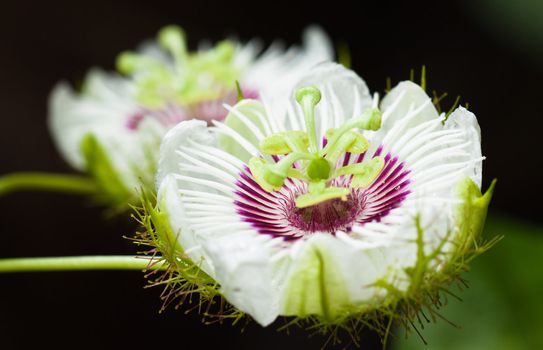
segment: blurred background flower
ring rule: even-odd
[[[46,127],[47,96],[56,82],[63,78],[78,84],[91,65],[113,69],[117,53],[135,47],[143,38],[151,38],[161,26],[172,23],[182,25],[189,34],[189,47],[194,48],[201,39],[216,41],[234,33],[244,41],[259,35],[267,44],[280,37],[288,44],[297,43],[302,29],[313,22],[322,25],[336,43],[349,45],[353,68],[374,89],[385,90],[387,76],[394,83],[408,78],[410,69],[427,65],[428,88],[450,93],[442,105],[448,108],[458,94],[477,116],[483,132],[484,173],[483,187],[487,187],[491,179],[498,176],[498,186],[491,206],[487,237],[502,233],[506,238],[473,265],[473,270],[465,276],[471,287],[458,294],[464,301],[450,299],[442,314],[463,329],[459,330],[442,321],[424,328],[423,335],[430,344],[427,348],[413,332],[406,343],[401,330],[391,349],[542,349],[543,277],[540,266],[543,247],[543,221],[540,210],[543,191],[540,183],[543,160],[538,142],[543,113],[539,85],[543,77],[541,50],[543,11],[537,1],[462,1],[445,4],[427,1],[405,2],[336,1],[320,7],[317,3],[288,2],[263,5],[255,2],[221,1],[112,1],[73,2],[62,0],[46,2],[13,2],[4,5],[0,14],[0,75],[2,135],[0,139],[0,174],[28,170],[71,172],[56,151]],[[67,273],[4,275],[0,277],[0,342],[5,349],[19,349],[50,345],[60,348],[98,348],[158,346],[195,344],[198,348],[275,349],[318,349],[326,339],[318,336],[307,339],[310,332],[293,329],[290,335],[253,324],[247,326],[203,325],[200,316],[170,309],[160,316],[158,290],[145,290],[140,272],[74,272]],[[23,193],[0,198],[2,244],[0,257],[133,253],[135,247],[117,233],[130,234],[133,229],[128,219],[103,220],[102,209],[91,206],[87,199],[39,193]],[[365,349],[380,349],[378,337],[369,331],[361,335]],[[342,347],[350,342],[345,337]]]

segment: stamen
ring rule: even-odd
[[[274,134],[267,137],[261,141],[259,146],[261,151],[266,154],[273,155],[278,155],[287,154],[294,151],[299,152],[303,152],[307,150],[308,144],[308,138],[306,133],[302,131],[287,131]]]
[[[116,60],[116,64],[117,70],[123,74],[131,74],[139,70],[157,71],[163,69],[164,67],[162,63],[149,57],[126,51],[119,54]]]
[[[167,26],[158,33],[157,41],[173,59],[173,64],[164,60],[140,53],[126,52],[120,55],[117,60],[117,67],[120,73],[134,75],[136,86],[137,100],[145,108],[158,109],[170,104],[181,106],[186,110],[188,119],[195,116],[202,119],[201,115],[210,114],[219,116],[211,119],[222,119],[222,102],[236,101],[236,92],[231,84],[239,78],[240,72],[234,61],[236,47],[231,42],[225,41],[221,42],[211,49],[195,53],[189,53],[187,48],[185,34],[179,26]]]
[[[351,188],[365,188],[369,186],[377,177],[380,173],[383,168],[385,163],[382,157],[375,157],[370,160],[363,163],[360,163],[360,167],[356,169],[352,174],[354,175],[351,182]]]
[[[289,171],[294,163],[303,159],[307,160],[312,158],[310,154],[294,152],[283,158],[278,163],[272,164],[267,163],[263,158],[253,157],[249,162],[249,167],[255,179],[259,185],[267,191],[270,192],[278,190],[283,186],[285,178],[289,176]]]
[[[340,158],[347,154],[361,154],[369,148],[369,143],[361,133],[353,129],[377,130],[381,124],[381,113],[376,107],[368,109],[358,118],[353,119],[336,129],[330,129],[325,133],[329,143],[319,151],[315,125],[315,108],[321,98],[321,92],[314,86],[299,88],[295,96],[303,111],[307,132],[299,131],[291,131],[272,134],[261,141],[259,147],[262,153],[274,156],[285,155],[281,160],[274,164],[270,164],[264,159],[260,157],[252,158],[248,164],[255,180],[264,190],[271,192],[280,190],[284,186],[286,177],[296,178],[308,183],[307,192],[299,195],[295,201],[296,207],[303,208],[311,206],[334,199],[346,200],[352,189],[368,187],[379,175],[384,166],[384,159],[377,156],[366,162],[344,167],[334,170],[339,163]],[[352,175],[351,181],[339,187],[332,185],[334,178],[346,175]],[[297,168],[293,168],[294,163],[302,161]],[[373,101],[378,101],[378,94]]]

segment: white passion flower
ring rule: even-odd
[[[292,47],[285,51],[276,43],[261,54],[259,43],[254,40],[245,45],[229,40],[223,41],[213,47],[203,48],[194,53],[188,52],[183,32],[178,26],[168,26],[159,32],[157,42],[146,42],[138,53],[127,52],[118,56],[118,69],[128,77],[93,69],[88,74],[80,91],[76,92],[68,84],[63,82],[57,85],[51,94],[49,123],[51,132],[58,148],[66,159],[74,168],[89,173],[95,178],[105,200],[122,207],[139,200],[137,190],[141,185],[154,190],[154,176],[160,140],[166,131],[183,120],[198,119],[208,122],[225,119],[226,113],[222,106],[224,102],[234,104],[240,96],[273,101],[290,90],[299,76],[317,62],[332,59],[333,51],[326,35],[318,28],[311,27],[305,31],[303,47]]]
[[[273,116],[265,102],[244,99],[231,108],[225,122],[215,121],[210,129],[204,121],[194,120],[180,123],[166,134],[161,147],[157,183],[159,200],[155,209],[148,204],[147,237],[170,265],[168,279],[177,293],[201,292],[205,298],[221,295],[238,310],[265,326],[282,316],[313,320],[324,326],[372,325],[384,334],[387,328],[382,322],[395,319],[411,325],[420,311],[432,313],[441,293],[464,270],[469,259],[486,248],[478,243],[492,191],[481,195],[481,149],[480,130],[474,114],[461,107],[448,116],[439,114],[424,90],[413,82],[401,82],[378,103],[377,95],[372,99],[365,83],[353,72],[333,63],[323,63],[316,66],[297,83],[290,99],[285,100],[286,117]],[[234,142],[238,147],[223,147]]]

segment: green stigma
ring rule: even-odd
[[[117,68],[120,73],[134,76],[136,83],[136,97],[141,104],[150,108],[158,108],[168,103],[173,103],[184,106],[217,99],[232,91],[232,85],[239,77],[239,70],[234,64],[235,52],[235,45],[229,41],[222,41],[211,49],[192,53],[188,51],[185,32],[178,26],[171,25],[159,30],[157,41],[160,46],[165,49],[172,59],[171,61],[163,60],[144,54],[133,52],[124,52],[117,57]]]
[[[318,149],[318,143],[316,135],[314,110],[316,106],[320,101],[321,97],[321,93],[316,87],[312,86],[301,88],[296,92],[295,96],[296,100],[300,105],[303,111],[305,117],[305,121],[309,142],[309,149],[312,153],[316,153]]]
[[[357,130],[378,130],[381,125],[381,112],[376,108],[365,110],[359,118],[351,119],[338,128],[332,128],[326,131],[327,143],[324,148],[319,148],[319,143],[317,138],[315,120],[315,110],[321,99],[321,92],[316,86],[307,86],[296,90],[295,97],[304,114],[306,131],[289,131],[276,133],[267,137],[260,142],[260,151],[265,155],[284,155],[279,161],[274,163],[266,161],[263,157],[253,157],[249,162],[249,167],[257,183],[265,190],[269,192],[280,190],[288,177],[298,179],[308,183],[308,192],[298,196],[296,200],[296,206],[300,208],[312,206],[333,199],[339,199],[346,200],[352,189],[369,187],[377,177],[384,166],[384,159],[380,157],[375,157],[364,162],[338,167],[339,161],[345,153],[360,154],[366,151],[369,147],[369,141]],[[345,175],[352,175],[352,180],[349,187],[340,187],[330,186],[331,180]]]

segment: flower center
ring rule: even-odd
[[[226,117],[228,112],[222,104],[234,105],[237,101],[238,97],[238,92],[231,90],[219,98],[200,102],[182,106],[170,103],[161,108],[155,108],[155,109],[143,107],[135,113],[127,117],[125,124],[128,129],[133,131],[138,129],[141,122],[147,117],[155,120],[165,127],[169,128],[184,120],[197,119],[204,120],[210,125],[213,120],[223,121]],[[243,88],[241,92],[245,98],[257,99],[259,96],[257,91],[249,88]]]
[[[355,177],[351,175],[343,175],[332,180],[331,186],[343,188],[350,192],[343,198],[335,198],[320,202],[310,206],[300,207],[296,205],[296,198],[308,193],[308,184],[298,179],[288,178],[281,189],[277,191],[266,191],[256,182],[248,169],[240,174],[236,192],[238,198],[235,202],[237,212],[241,219],[249,224],[260,233],[284,238],[286,240],[295,240],[318,232],[334,234],[338,231],[350,232],[353,225],[363,225],[369,222],[379,221],[392,210],[400,206],[410,193],[408,176],[409,170],[390,153],[383,157],[384,165],[373,182],[367,188],[351,188],[351,183]],[[344,153],[338,162],[345,166],[361,164],[364,154],[354,156],[350,153]],[[381,156],[381,147],[374,154],[374,158]]]
[[[272,134],[260,142],[261,156],[250,158],[249,168],[240,174],[239,189],[236,193],[240,199],[234,202],[238,207],[238,214],[261,233],[293,239],[317,232],[326,232],[332,234],[339,230],[349,232],[354,225],[377,220],[401,203],[409,193],[407,176],[408,171],[389,154],[381,157],[381,147],[370,157],[364,157],[370,144],[358,130],[362,129],[375,131],[380,128],[381,116],[375,99],[373,107],[363,112],[361,117],[351,119],[341,126],[327,130],[322,143],[318,142],[315,121],[315,108],[322,96],[316,87],[310,86],[299,89],[296,93],[296,98],[305,116],[306,131],[286,131]]]
[[[363,206],[360,196],[350,194],[346,200],[338,199],[333,199],[309,207],[299,208],[293,208],[292,212],[287,214],[289,223],[295,228],[306,233],[321,232],[325,232],[333,234],[338,230],[346,231],[350,231],[352,225],[355,221]]]
[[[383,166],[383,161],[381,157],[375,157],[367,161],[338,167],[338,161],[344,153],[362,154],[368,149],[369,143],[362,134],[354,129],[378,130],[381,123],[381,114],[376,107],[366,110],[361,117],[350,120],[339,128],[333,128],[326,131],[326,144],[320,149],[317,139],[315,121],[315,108],[321,98],[321,92],[314,86],[300,88],[296,93],[296,98],[304,114],[306,131],[286,131],[273,134],[261,141],[260,148],[263,155],[267,154],[280,160],[270,163],[263,157],[252,157],[249,162],[249,168],[257,183],[265,190],[271,192],[281,189],[287,178],[295,178],[308,183],[308,192],[296,197],[296,206],[300,208],[311,206],[326,201],[337,198],[344,200],[350,192],[349,188],[341,187],[330,185],[334,179],[346,175],[353,175],[349,187],[354,188],[365,188],[376,178]]]
[[[194,107],[208,102],[218,100],[223,103],[232,90],[235,97],[234,82],[239,79],[240,72],[235,63],[235,44],[229,41],[224,41],[207,50],[192,53],[187,50],[185,35],[181,28],[174,26],[164,27],[159,33],[157,42],[168,52],[169,57],[158,57],[154,54],[127,52],[120,54],[117,59],[117,68],[121,73],[131,75],[135,81],[136,93],[136,98],[141,105],[151,110],[161,109],[164,105],[169,104]]]

